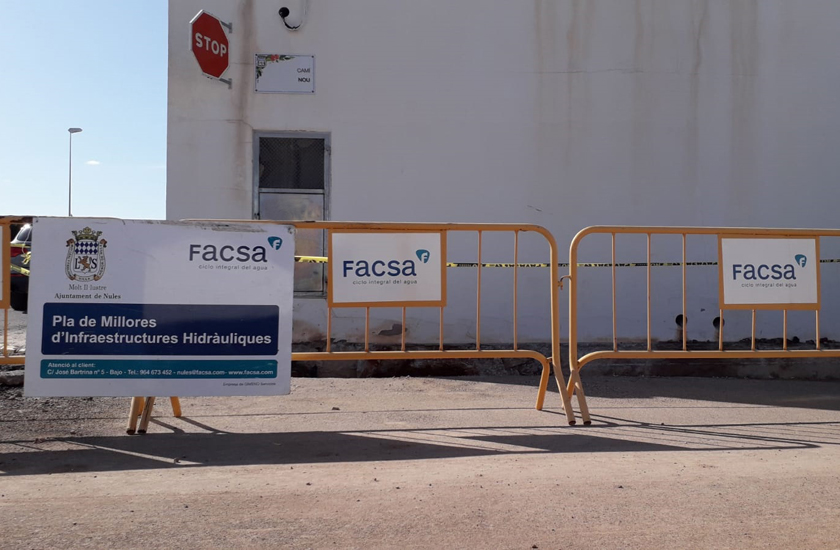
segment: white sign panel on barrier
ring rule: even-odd
[[[446,296],[445,287],[445,240],[442,232],[387,232],[364,233],[331,231],[329,243],[329,254],[331,269],[328,285],[329,304],[333,307],[398,306],[445,306]]]
[[[720,237],[719,242],[720,309],[793,309],[816,310],[820,308],[820,274],[819,243],[816,237],[797,238],[793,237]]]
[[[33,232],[35,257],[30,281],[25,393],[32,396],[177,396],[263,395],[289,394],[290,383],[294,244],[294,229],[290,226],[259,224],[196,223],[78,218],[35,218]]]

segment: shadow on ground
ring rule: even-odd
[[[699,401],[836,411],[840,411],[840,381],[760,380],[727,378],[723,385],[720,378],[700,377],[676,377],[606,376],[597,371],[597,364],[581,370],[581,376],[586,397],[626,399],[649,399],[661,397]],[[539,378],[528,376],[496,376],[475,378],[484,382],[533,387],[536,396]],[[553,375],[549,381],[546,407],[555,407],[561,402]],[[471,377],[456,377],[452,380],[465,380]],[[568,372],[564,372],[564,378],[568,382]]]
[[[721,384],[719,379],[692,377],[617,377],[599,376],[584,369],[581,376],[587,396],[609,398],[628,398],[643,399],[663,397],[667,398],[738,404],[840,411],[840,382],[832,381],[765,380],[726,379],[726,384]]]
[[[536,454],[659,452],[676,451],[804,450],[829,445],[840,445],[840,422],[809,422],[675,426],[655,425],[600,415],[594,417],[598,425],[586,428],[514,427],[463,427],[443,429],[422,429],[264,433],[228,433],[190,418],[153,421],[173,433],[135,436],[60,438],[46,440],[5,442],[0,448],[8,450],[0,455],[0,472],[4,475],[37,475],[74,472],[99,472],[150,469],[191,468],[213,466],[286,465],[349,462],[427,460],[469,457]],[[202,433],[183,433],[197,427],[207,431]]]

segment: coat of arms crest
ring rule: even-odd
[[[103,239],[99,239],[102,231],[93,231],[90,227],[86,227],[80,231],[72,231],[74,238],[67,241],[68,252],[65,264],[65,273],[70,280],[83,282],[100,280],[104,274],[106,262],[104,252],[107,242]]]

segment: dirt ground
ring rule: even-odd
[[[202,548],[207,547],[266,548],[837,548],[840,534],[840,383],[703,379],[584,377],[594,425],[565,427],[556,392],[549,395],[546,411],[534,411],[537,377],[494,378],[294,379],[291,396],[268,398],[184,398],[184,417],[175,419],[165,401],[158,407],[148,435],[124,435],[127,399],[22,398],[18,388],[0,391],[0,548]]]
[[[27,314],[8,309],[8,332],[5,337],[6,337],[9,353],[14,355],[23,354],[25,348],[26,332],[28,316]],[[3,336],[3,320],[0,316],[0,338]],[[0,310],[1,317],[3,310]]]

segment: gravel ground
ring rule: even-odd
[[[8,312],[8,346],[10,353],[14,355],[23,354],[25,350],[25,346],[27,319],[27,314],[22,313],[9,309]],[[1,325],[3,320],[0,320]]]

